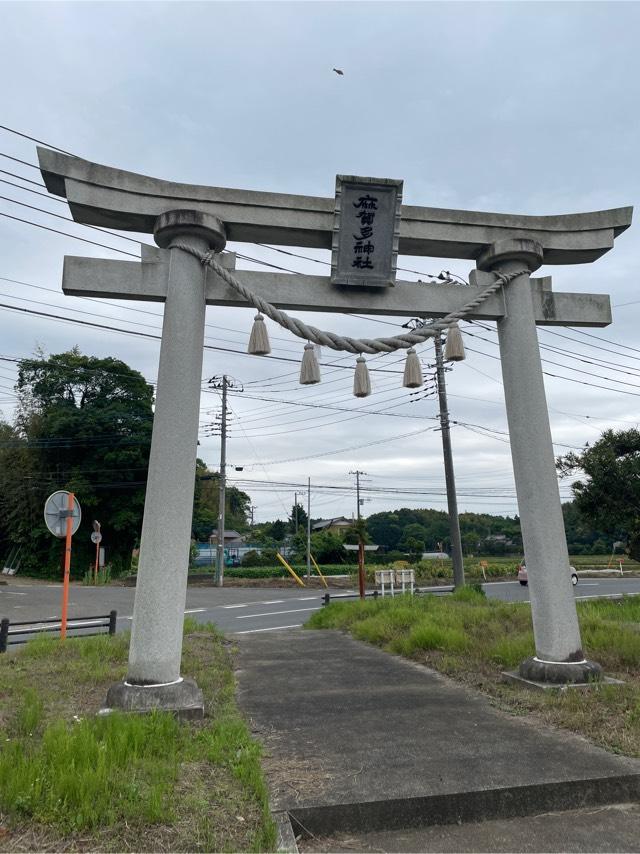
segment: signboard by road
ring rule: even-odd
[[[50,533],[59,538],[65,538],[66,534],[66,520],[69,512],[68,508],[69,492],[65,490],[60,490],[53,493],[45,502],[44,515],[45,523]],[[81,507],[74,495],[73,506],[73,510],[71,511],[72,523],[71,534],[74,535],[77,531],[81,522]]]

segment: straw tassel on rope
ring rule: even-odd
[[[403,380],[403,386],[407,388],[417,388],[423,385],[423,378],[422,371],[419,359],[414,348],[412,347],[408,349],[405,365]]]
[[[356,361],[356,367],[355,371],[353,392],[354,396],[361,398],[369,396],[371,393],[371,386],[369,374],[365,359],[361,354]]]
[[[270,354],[271,351],[268,333],[263,315],[260,312],[254,316],[254,323],[251,332],[248,347],[248,353],[261,356]]]
[[[462,335],[461,331],[457,322],[452,322],[448,329],[444,357],[445,361],[461,361],[465,359],[465,353]]]
[[[304,385],[311,384],[316,384],[320,382],[321,378],[320,373],[320,368],[316,356],[315,348],[314,344],[308,342],[305,346],[301,365],[299,382]]]

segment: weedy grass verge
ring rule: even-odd
[[[182,670],[195,678],[205,694],[207,716],[203,722],[180,723],[170,714],[96,716],[109,685],[125,676],[129,636],[124,634],[62,641],[48,637],[35,638],[15,655],[2,656],[0,664],[0,848],[4,851],[269,851],[275,848],[276,836],[260,761],[261,747],[252,737],[236,705],[231,646],[214,627],[186,620]]]
[[[494,704],[514,714],[534,714],[549,724],[569,729],[614,752],[640,757],[640,596],[613,600],[593,600],[577,603],[583,643],[588,657],[601,663],[607,675],[624,680],[625,685],[601,685],[585,690],[538,692],[504,681],[501,671],[518,667],[521,661],[535,652],[530,607],[525,603],[510,603],[487,599],[482,591],[467,587],[449,596],[399,596],[351,602],[335,602],[315,613],[305,626],[312,629],[332,628],[349,632],[356,638],[420,662],[488,694]]]

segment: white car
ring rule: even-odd
[[[528,582],[528,575],[524,559],[519,565],[517,575],[518,580],[522,586],[527,586]],[[571,581],[573,586],[578,585],[578,577],[576,569],[572,566],[570,566],[571,574]]]

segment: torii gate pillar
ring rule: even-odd
[[[159,247],[169,250],[168,284],[165,305],[153,428],[129,657],[127,681],[111,686],[107,696],[107,706],[135,710],[157,708],[177,709],[182,716],[201,717],[205,713],[202,693],[193,680],[181,678],[180,668],[193,504],[193,494],[198,438],[200,388],[202,371],[205,315],[205,273],[201,264],[194,256],[172,245],[176,239],[200,251],[221,250],[226,242],[224,225],[213,215],[191,210],[177,210],[161,214],[155,223],[154,238]]]
[[[528,572],[536,655],[524,661],[519,668],[520,677],[539,682],[564,683],[582,683],[601,676],[601,666],[585,659],[581,646],[580,633],[571,581],[571,572],[556,471],[535,319],[530,275],[526,272],[511,281],[504,290],[505,314],[497,322],[506,408],[517,497]],[[543,264],[544,250],[538,242],[525,239],[508,239],[492,244],[480,257],[477,263],[480,270],[510,273],[527,268],[531,273]]]

